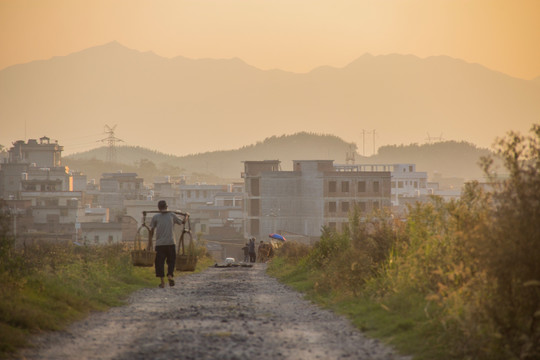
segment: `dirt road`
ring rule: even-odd
[[[305,300],[298,294],[265,274],[265,264],[257,264],[252,268],[235,267],[227,268],[211,268],[202,273],[176,278],[176,287],[145,289],[132,294],[128,305],[112,309],[105,313],[94,314],[87,319],[71,326],[68,330],[41,336],[35,339],[36,348],[23,351],[19,356],[26,359],[107,359],[255,359],[259,360],[276,359],[406,359],[392,354],[391,350],[374,340],[367,339],[350,325],[348,321],[316,306]]]

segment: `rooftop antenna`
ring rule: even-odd
[[[122,142],[124,141],[120,139],[115,136],[114,132],[116,128],[116,124],[112,127],[108,126],[110,125],[105,125],[105,131],[104,129],[105,134],[108,134],[108,137],[99,141],[103,142],[107,142],[108,146],[107,153],[107,162],[116,162],[116,142]]]

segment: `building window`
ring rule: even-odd
[[[60,216],[68,216],[68,209],[66,208],[61,208],[60,211]]]
[[[373,184],[373,192],[375,193],[379,193],[380,191],[379,181],[374,181]]]
[[[403,188],[404,186],[402,181],[399,181],[398,184],[398,188]]]
[[[365,212],[366,210],[366,203],[364,202],[359,202],[358,205],[358,207],[361,212]]]
[[[250,227],[251,235],[259,235],[259,219],[251,219],[250,222]]]
[[[347,193],[349,192],[349,181],[342,181],[341,186],[341,188],[342,192]]]
[[[393,189],[396,188],[396,183],[397,182],[393,181],[391,182],[391,186]]]
[[[379,202],[378,201],[374,201],[373,204],[373,209],[375,210],[379,210],[380,208]]]
[[[328,211],[331,213],[335,213],[336,211],[336,202],[329,202],[328,207]]]
[[[108,238],[108,243],[111,244],[112,244],[114,239],[112,235],[109,235]]]
[[[260,215],[259,204],[259,199],[250,199],[250,208],[249,215],[252,216],[258,216]]]
[[[95,244],[99,244],[99,235],[95,235],[94,238],[94,240]]]
[[[337,226],[336,227],[336,222],[329,222],[328,227],[333,230],[336,230]]]
[[[358,192],[361,193],[366,192],[366,182],[364,181],[359,181],[358,184]]]
[[[409,172],[413,172],[413,167],[411,164],[409,167]]]
[[[201,232],[206,233],[207,229],[206,231],[206,224],[201,224]]]
[[[257,178],[253,178],[255,179],[251,179],[251,186],[250,188],[252,197],[253,196],[258,196],[260,195],[259,186],[259,179]]]
[[[349,208],[350,208],[349,202],[342,202],[341,204],[341,208],[342,212],[347,212],[347,213],[349,212]]]
[[[329,193],[334,193],[338,190],[337,189],[336,181],[329,181]]]

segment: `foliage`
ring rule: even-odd
[[[76,319],[80,319],[91,311],[121,304],[124,297],[135,289],[153,284],[154,275],[150,268],[136,268],[132,266],[129,252],[119,245],[95,247],[77,246],[67,243],[39,242],[17,250],[12,247],[13,241],[5,233],[6,228],[2,226],[2,233],[0,240],[2,251],[0,262],[0,285],[2,292],[0,299],[0,358],[25,345],[27,336],[38,331],[59,329]],[[4,225],[7,216],[1,215],[0,220]]]
[[[309,254],[310,248],[309,246],[301,243],[288,241],[290,242],[286,242],[275,251],[276,255],[284,259],[288,262],[293,264],[297,264]]]
[[[306,290],[321,302],[350,315],[358,326],[376,335],[393,339],[393,344],[405,351],[416,353],[418,357],[448,359],[540,359],[540,125],[534,125],[529,136],[512,133],[497,142],[495,154],[482,159],[481,167],[490,180],[489,184],[469,183],[465,186],[460,200],[445,202],[434,196],[430,202],[411,205],[405,225],[394,221],[386,214],[374,214],[365,218],[356,212],[351,215],[349,230],[339,233],[325,229],[320,240],[294,268],[282,267],[290,275],[281,275],[282,279],[304,284]],[[392,318],[420,338],[413,340],[384,320]],[[502,178],[494,172],[497,161],[503,165],[508,175]],[[380,312],[379,324],[367,324],[365,320]],[[425,328],[434,334],[426,337]],[[383,308],[388,314],[375,310]]]

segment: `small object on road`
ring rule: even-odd
[[[234,262],[236,263],[231,263],[221,264],[215,263],[214,267],[217,268],[222,268],[241,267],[253,267],[253,264],[238,263]]]
[[[231,264],[235,263],[235,258],[234,258],[229,257],[225,259],[225,263],[227,264]]]

